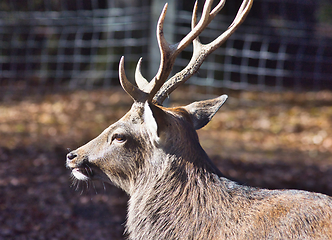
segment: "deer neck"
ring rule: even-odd
[[[153,233],[153,229],[161,228],[165,228],[165,234],[164,238],[167,239],[167,233],[178,226],[172,226],[173,223],[182,222],[181,219],[183,212],[189,213],[185,216],[195,217],[200,216],[201,220],[197,221],[196,224],[205,224],[206,219],[206,215],[211,216],[216,213],[206,213],[206,209],[218,209],[218,211],[229,211],[226,206],[231,202],[231,192],[235,189],[229,190],[239,185],[229,180],[218,175],[206,155],[204,151],[196,153],[180,158],[170,154],[166,158],[169,163],[163,170],[163,174],[149,174],[149,176],[154,176],[148,179],[142,180],[130,197],[128,210],[127,231],[132,239],[149,239],[146,235],[138,236],[130,234],[148,234],[149,228]],[[166,224],[167,222],[168,226],[162,226]],[[192,229],[192,226],[187,227]],[[222,206],[225,206],[224,210]]]

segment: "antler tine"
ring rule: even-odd
[[[193,29],[197,24],[197,14],[198,4],[198,0],[196,0],[194,5],[191,24],[191,29]]]
[[[243,1],[241,5],[237,14],[232,23],[229,27],[230,28],[231,28],[233,24],[240,24],[244,21],[246,16],[249,12],[252,6],[253,2],[253,0],[245,0],[247,1]],[[243,12],[245,16],[243,18]]]
[[[221,0],[217,6],[216,4],[216,7],[211,11],[210,15],[214,17],[215,15],[219,13],[219,12],[224,6],[226,2],[226,0],[222,1]]]
[[[135,80],[138,87],[140,89],[145,92],[146,91],[145,89],[148,85],[149,83],[143,76],[141,72],[141,69],[142,57],[141,57],[138,62],[136,67],[135,76]]]
[[[173,67],[176,58],[180,52],[190,44],[193,40],[197,38],[200,34],[212,20],[215,16],[222,8],[224,4],[225,0],[220,1],[220,2],[210,13],[213,2],[213,0],[207,0],[204,5],[202,15],[199,21],[185,37],[179,42],[175,44],[169,44],[164,37],[163,28],[164,21],[166,14],[168,4],[165,4],[164,8],[160,16],[157,27],[157,35],[158,43],[161,55],[160,66],[156,75],[151,81],[148,86],[144,88],[144,92],[149,93],[149,100],[152,100],[154,96],[166,81]],[[196,5],[196,13],[197,11],[197,3]]]
[[[163,25],[167,10],[167,3],[166,3],[160,16],[158,21],[157,28],[157,38],[160,51],[161,55],[161,61],[159,69],[157,74],[150,83],[144,78],[141,72],[141,66],[142,58],[140,58],[137,64],[135,74],[135,80],[138,88],[130,83],[126,77],[124,69],[123,57],[121,58],[119,67],[119,71],[120,81],[122,86],[127,93],[135,100],[144,99],[142,96],[147,98],[145,100],[151,100],[155,94],[162,85],[161,81],[157,81],[164,77],[163,83],[166,80],[171,70],[165,73],[164,67],[166,60],[166,56],[171,55],[170,44],[169,45],[163,36]],[[152,90],[156,88],[157,90]],[[151,97],[146,97],[146,96],[150,96]],[[138,99],[135,98],[138,97]]]
[[[193,41],[206,27],[212,20],[215,16],[217,14],[211,15],[210,12],[213,2],[213,0],[207,0],[204,4],[202,13],[201,17],[199,21],[195,26],[178,44],[176,49],[178,53],[179,53]],[[193,15],[197,15],[197,5],[195,1],[196,8],[194,5],[194,10]]]
[[[119,77],[122,88],[129,94],[134,101],[138,101],[143,102],[148,99],[148,94],[144,92],[135,86],[127,79],[124,68],[124,56],[122,56],[119,65]]]
[[[197,16],[198,4],[198,0],[196,0],[194,5],[191,24],[191,29],[194,29],[197,24]],[[193,48],[197,48],[201,44],[199,38],[199,36],[197,36],[193,41]]]
[[[231,35],[239,26],[242,23],[249,12],[253,3],[253,0],[244,0],[241,5],[237,14],[233,21],[226,31],[214,40],[208,44],[204,44],[200,43],[198,38],[193,39],[193,54],[191,59],[187,66],[181,71],[176,74],[171,78],[159,89],[158,93],[154,96],[153,101],[155,103],[161,105],[165,98],[181,84],[188,80],[191,76],[195,74],[206,58],[210,54],[228,39]],[[221,1],[212,11],[210,15],[211,17],[210,22],[216,14],[224,5],[224,1]],[[193,15],[196,15],[196,4],[193,12],[192,25],[195,29],[199,24],[199,22],[196,26],[196,17]]]
[[[164,6],[164,7],[158,20],[156,34],[159,48],[161,57],[160,59],[160,63],[158,71],[156,75],[150,82],[146,89],[150,94],[150,100],[152,99],[155,94],[166,80],[168,77],[174,64],[172,56],[174,56],[174,49],[171,44],[169,44],[166,40],[164,36],[163,28],[167,10],[168,5],[167,2]]]

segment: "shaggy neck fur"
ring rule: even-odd
[[[245,199],[246,191],[253,190],[249,188],[241,188],[236,184],[210,171],[203,167],[196,167],[193,163],[181,161],[179,162],[173,162],[160,178],[150,178],[146,184],[139,185],[136,190],[131,196],[129,204],[127,231],[131,239],[199,239],[204,237],[199,234],[204,234],[205,238],[207,232],[209,240],[221,235],[220,231],[226,228],[228,223],[233,219],[237,219],[239,213],[232,210],[236,204],[244,205],[248,204]],[[234,189],[239,189],[235,196]],[[156,236],[156,231],[161,236]]]
[[[308,239],[308,235],[316,239],[332,239],[332,229],[325,226],[332,226],[331,203],[331,198],[321,194],[295,190],[274,190],[258,189],[238,184],[221,176],[197,141],[192,142],[196,142],[182,156],[170,151],[161,158],[166,164],[161,173],[154,170],[151,165],[147,173],[145,168],[141,178],[137,180],[130,196],[128,212],[127,226],[126,230],[130,239],[222,239],[293,239]]]
[[[161,151],[162,155],[157,154],[151,157],[149,163],[153,163],[146,166],[131,189],[128,212],[127,229],[130,239],[200,239],[207,237],[206,232],[209,240],[221,235],[220,231],[225,228],[232,219],[238,219],[233,215],[238,215],[233,206],[237,204],[242,205],[247,205],[246,195],[252,188],[240,187],[235,183],[221,176],[220,172],[213,164],[199,144],[198,137],[195,130],[186,126],[180,122],[172,122],[172,128],[181,127],[184,134],[176,136],[173,135],[164,142],[172,144],[165,145]],[[183,143],[182,137],[189,139],[193,139],[193,141]],[[153,162],[159,162],[157,169],[154,165]],[[238,192],[234,195],[234,189]]]
[[[294,239],[332,239],[332,231],[331,227],[332,215],[331,198],[321,194],[295,190],[274,190],[258,189],[240,185],[203,168],[198,168],[189,162],[182,162],[179,166],[175,163],[169,166],[161,177],[151,177],[146,184],[139,185],[130,197],[126,230],[130,239],[143,239],[147,240],[158,239]]]

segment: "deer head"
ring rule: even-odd
[[[194,7],[192,21],[192,29],[181,41],[175,44],[170,44],[165,40],[163,32],[163,24],[167,9],[167,3],[160,16],[157,26],[157,38],[161,55],[160,66],[158,72],[151,81],[146,81],[141,72],[141,58],[138,62],[135,75],[136,86],[127,79],[124,69],[124,57],[121,58],[119,66],[119,76],[122,87],[131,97],[134,102],[129,112],[118,121],[107,128],[97,137],[85,145],[67,154],[67,167],[71,169],[74,177],[84,181],[96,179],[112,183],[123,189],[130,195],[134,193],[137,185],[148,182],[161,176],[175,164],[187,168],[194,166],[204,170],[220,174],[207,157],[198,140],[196,130],[206,125],[227,99],[226,94],[211,100],[196,102],[186,106],[173,108],[162,107],[162,103],[169,94],[193,75],[199,68],[207,56],[221,45],[235,30],[242,22],[251,8],[252,0],[244,0],[234,20],[227,30],[209,44],[202,44],[198,37],[223,7],[225,0],[220,1],[212,10],[212,0],[207,0],[204,5],[200,20],[197,23],[197,1]],[[185,68],[167,81],[175,60],[179,53],[191,43],[193,43],[193,54],[191,60]]]

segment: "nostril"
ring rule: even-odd
[[[68,153],[70,154],[67,154],[67,159],[72,160],[77,157],[77,154],[72,153]]]

